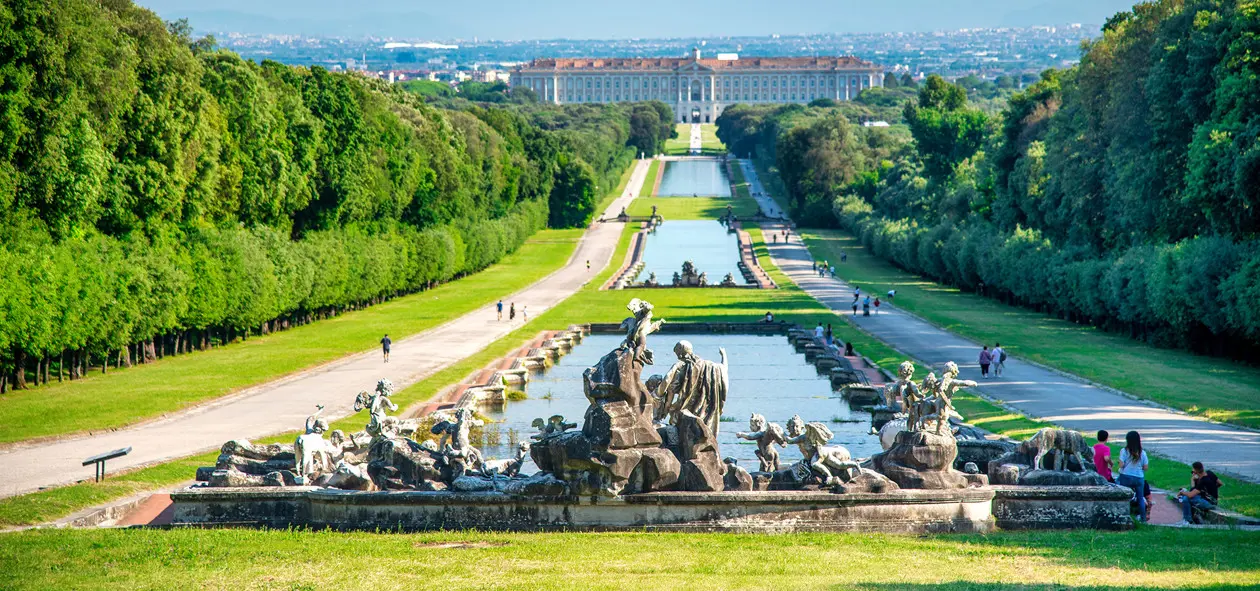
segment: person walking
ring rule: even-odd
[[[528,321],[528,315],[527,306],[523,306],[522,309],[522,319],[523,323],[527,323]]]
[[[989,378],[989,371],[992,360],[992,354],[986,345],[985,345],[979,355],[978,360],[981,370],[982,378]]]
[[[859,298],[861,296],[861,292],[860,287],[855,285],[854,291],[855,299]]]
[[[383,338],[380,341],[382,346],[384,363],[389,363],[391,346],[392,342],[388,334],[385,334]]]
[[[863,308],[863,315],[868,317],[871,315],[870,310],[872,302],[870,296],[868,295],[863,300],[862,304]]]
[[[875,314],[878,315],[881,302],[880,300],[877,296],[874,301],[874,304]]]
[[[587,259],[585,265],[586,263],[586,270],[589,271],[590,271],[591,268],[590,261],[591,260]]]
[[[816,339],[822,340],[825,335],[825,331],[821,322],[819,322],[814,331],[814,335]]]
[[[503,304],[502,300],[499,300],[496,305],[497,309],[497,320],[500,321],[502,320],[504,304]]]
[[[855,295],[854,299],[852,303],[853,316],[856,317],[858,309],[859,303],[858,297]]]
[[[847,254],[846,252],[842,252],[840,256],[841,263],[843,263],[847,262]]]
[[[511,302],[509,309],[509,321],[514,321],[516,316],[516,312],[515,303]]]
[[[824,341],[829,348],[833,342],[833,333],[832,326],[829,322],[824,332]]]
[[[995,377],[1000,377],[1003,371],[1005,362],[1007,355],[1004,349],[1002,349],[998,341],[993,349],[992,354],[993,372]]]
[[[893,289],[887,292],[887,299],[891,302],[893,301],[895,297],[896,291],[897,290]]]
[[[1138,522],[1146,521],[1147,505],[1145,494],[1145,472],[1149,466],[1149,461],[1147,455],[1142,448],[1140,434],[1136,431],[1129,431],[1126,435],[1126,444],[1120,455],[1120,471],[1117,483],[1132,490],[1138,506]]]
[[[817,273],[818,269],[818,265],[816,261],[811,261],[811,268],[812,272]]]

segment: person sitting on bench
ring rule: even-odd
[[[1183,513],[1182,525],[1193,523],[1193,509],[1213,509],[1217,505],[1219,488],[1221,484],[1218,478],[1213,472],[1205,470],[1201,462],[1196,461],[1192,465],[1192,488],[1188,490],[1184,488],[1180,489],[1177,498],[1181,506]]]

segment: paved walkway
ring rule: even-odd
[[[350,415],[357,391],[371,390],[379,378],[390,378],[398,391],[456,362],[474,354],[519,327],[521,322],[498,321],[492,304],[447,323],[393,343],[390,364],[383,364],[379,348],[235,394],[163,419],[114,432],[26,447],[16,447],[0,454],[0,498],[92,477],[93,468],[80,466],[83,459],[102,452],[129,446],[133,448],[129,456],[107,462],[109,471],[181,457],[215,449],[233,438],[253,439],[300,428],[317,403],[325,405],[324,415],[334,419]],[[622,233],[623,223],[596,223],[587,230],[567,265],[523,290],[503,297],[504,303],[514,302],[533,318],[571,295],[609,263]],[[639,194],[647,172],[648,160],[638,161],[624,193],[610,205],[603,217],[612,219]]]
[[[1127,430],[1139,430],[1148,449],[1187,464],[1198,459],[1217,472],[1226,472],[1260,483],[1260,433],[1212,422],[1166,409],[1087,384],[1081,380],[1008,357],[1003,377],[983,381],[976,390],[990,398],[999,400],[1025,414],[1090,434],[1102,428],[1111,432],[1113,441],[1122,441]],[[791,243],[768,244],[773,261],[800,287],[877,338],[924,363],[938,368],[951,359],[960,365],[962,378],[981,381],[977,359],[981,346],[889,305],[881,306],[878,316],[852,318],[853,289],[841,280],[820,277],[811,270],[812,259],[798,236],[793,235]],[[772,217],[782,210],[766,194],[749,161],[739,161],[759,203]],[[768,229],[783,230],[779,225],[767,225]]]
[[[700,124],[693,123],[690,128],[689,149],[689,153],[693,155],[698,155],[702,153],[702,134]]]

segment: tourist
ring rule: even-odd
[[[874,301],[874,304],[875,314],[878,315],[879,310],[881,303],[880,299],[877,296]]]
[[[778,234],[776,234],[772,233],[772,243],[777,244],[778,242]]]
[[[589,259],[587,259],[585,265],[586,263],[586,270],[589,271],[591,267]]]
[[[814,332],[816,339],[821,340],[824,338],[824,334],[825,332],[823,326],[821,322],[819,322]]]
[[[523,323],[527,323],[528,321],[528,317],[527,306],[523,306],[522,309],[522,319]]]
[[[1182,507],[1183,519],[1179,525],[1186,525],[1193,522],[1193,509],[1213,509],[1217,505],[1219,488],[1221,484],[1218,478],[1213,472],[1205,470],[1202,462],[1196,461],[1192,465],[1192,487],[1188,490],[1184,488],[1180,489],[1177,498]]]
[[[383,357],[384,363],[388,363],[390,356],[390,351],[392,342],[387,333],[383,337],[380,341],[383,351]]]
[[[831,278],[835,279],[835,267],[833,266],[834,267],[830,267],[829,271]]]
[[[765,314],[764,322],[768,323],[772,323],[774,322],[774,318],[773,314],[769,311],[768,310]]]
[[[859,298],[861,296],[861,292],[860,287],[855,285],[854,296],[855,294],[855,299]]]
[[[981,370],[982,378],[989,378],[989,370],[992,360],[992,354],[986,344],[979,355],[978,360]]]
[[[516,314],[515,302],[511,302],[509,309],[509,321],[514,321]]]
[[[851,342],[845,343],[845,351],[844,355],[848,357],[852,357],[856,356]]]
[[[503,310],[504,306],[502,300],[499,300],[496,305],[497,309],[497,320],[500,321],[502,320]]]
[[[811,270],[816,273],[818,269],[818,265],[816,261],[811,261]]]
[[[829,322],[824,332],[824,341],[828,347],[832,346],[833,340],[833,332],[832,327]]]
[[[1121,450],[1118,483],[1132,490],[1138,506],[1138,522],[1145,521],[1148,506],[1145,489],[1145,472],[1149,465],[1147,454],[1143,451],[1140,436],[1137,431],[1129,431],[1126,435],[1126,446]]]
[[[858,297],[855,295],[854,299],[852,303],[853,316],[857,316],[858,305],[859,305],[858,301]]]
[[[1005,350],[1001,348],[1000,343],[995,343],[995,346],[992,352],[992,360],[995,377],[1000,377],[1004,368],[1004,362],[1007,356]]]
[[[896,292],[896,291],[897,290],[893,289],[887,292],[887,298],[890,302],[894,300]]]
[[[843,263],[847,262],[847,253],[841,251],[840,258],[841,263]]]
[[[1109,445],[1106,443],[1109,438],[1109,433],[1105,430],[1098,430],[1097,435],[1098,442],[1093,447],[1093,459],[1096,471],[1099,475],[1104,477],[1110,484],[1115,482],[1112,472],[1111,459],[1111,451]]]
[[[870,310],[872,302],[869,295],[863,299],[863,316],[870,317]]]

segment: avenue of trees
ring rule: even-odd
[[[1002,112],[990,116],[969,101],[964,87],[931,76],[903,106],[902,119],[911,137],[855,126],[833,107],[730,108],[719,120],[719,136],[728,144],[776,164],[789,191],[793,212],[806,225],[846,227],[880,256],[905,269],[970,290],[1152,342],[1245,359],[1260,356],[1260,60],[1260,12],[1254,2],[1222,0],[1161,0],[1143,3],[1108,20],[1100,38],[1085,46],[1079,66],[1045,72],[1040,80],[1011,97]]]
[[[215,46],[213,39],[192,39],[186,22],[166,23],[129,0],[13,0],[0,6],[0,271],[0,390],[81,375],[90,368],[139,362],[336,314],[483,269],[511,252],[542,227],[580,227],[590,222],[600,192],[613,188],[635,154],[663,144],[663,126],[645,113],[659,113],[654,105],[541,106],[527,96],[498,101],[493,88],[477,89],[484,101],[445,106],[426,103],[426,96],[353,74],[246,61]]]

